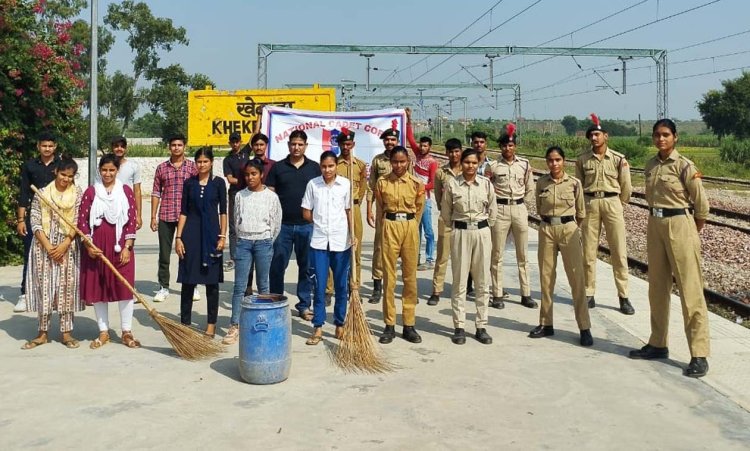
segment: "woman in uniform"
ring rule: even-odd
[[[574,310],[580,333],[580,345],[585,346],[593,346],[588,308],[586,300],[581,237],[578,225],[585,216],[583,190],[579,180],[564,172],[565,153],[559,146],[553,146],[547,149],[545,157],[550,172],[540,177],[536,186],[536,209],[541,218],[539,231],[538,258],[540,273],[541,296],[540,324],[529,333],[529,338],[540,338],[554,335],[553,320],[553,304],[552,297],[555,283],[558,252],[562,254],[564,267],[572,292]]]
[[[644,170],[649,215],[647,230],[647,250],[649,266],[649,297],[652,331],[648,342],[642,349],[630,351],[630,357],[636,359],[668,358],[668,328],[672,282],[673,275],[680,294],[685,330],[691,354],[691,360],[684,374],[690,377],[703,377],[708,371],[707,359],[710,349],[707,308],[703,292],[704,281],[701,266],[701,257],[699,233],[703,227],[709,211],[709,205],[701,180],[701,174],[692,162],[679,154],[675,148],[678,140],[676,125],[671,119],[661,119],[653,125],[652,140],[659,153],[646,163]]]
[[[415,329],[415,307],[417,303],[417,286],[416,279],[418,243],[418,228],[425,201],[425,189],[420,180],[408,172],[409,160],[408,150],[401,146],[395,146],[390,154],[391,173],[378,179],[374,192],[377,204],[377,212],[382,215],[382,252],[384,295],[383,311],[385,324],[385,329],[379,341],[384,344],[391,343],[395,337],[395,293],[397,260],[401,258],[403,288],[402,297],[403,339],[413,343],[421,343],[421,338]]]
[[[452,302],[453,319],[455,331],[451,339],[454,344],[464,344],[466,340],[464,327],[465,317],[466,283],[469,273],[473,274],[476,290],[476,332],[475,337],[481,344],[492,344],[492,339],[486,331],[490,276],[490,260],[492,249],[488,244],[492,241],[490,228],[494,222],[497,211],[494,189],[489,179],[477,174],[479,163],[478,151],[468,148],[461,155],[462,174],[449,181],[442,198],[441,215],[444,222],[452,227],[451,236],[451,258],[453,275]]]

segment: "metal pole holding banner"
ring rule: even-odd
[[[88,167],[89,185],[93,185],[96,177],[97,164],[96,164],[98,136],[98,0],[92,0],[91,5],[91,47],[90,94],[90,103],[89,107],[90,115],[90,142]]]

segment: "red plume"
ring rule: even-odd
[[[395,119],[393,119],[391,125],[391,129],[395,131],[396,130],[398,130],[398,121]]]
[[[506,126],[506,131],[508,135],[508,136],[513,137],[513,136],[515,133],[516,128],[515,124],[511,123],[508,123]]]
[[[341,130],[341,134],[342,134],[346,137],[350,136],[349,135],[349,131],[348,128],[344,127],[342,127]]]
[[[600,120],[596,114],[592,113],[591,112],[590,116],[593,123],[596,127],[600,127]]]

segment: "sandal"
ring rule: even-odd
[[[310,310],[306,310],[299,312],[300,319],[301,318],[306,321],[311,321],[313,318],[313,312]]]
[[[134,339],[134,337],[131,331],[123,331],[121,340],[124,345],[129,348],[140,348],[141,344],[138,340]]]
[[[29,341],[28,341],[23,345],[21,349],[24,350],[28,350],[33,349],[41,345],[48,343],[48,339],[41,339],[38,337],[34,339]]]
[[[107,332],[103,332],[99,334],[99,335],[96,339],[92,341],[90,345],[90,349],[98,349],[107,344],[110,342],[110,337],[108,333]]]
[[[61,342],[61,343],[69,349],[75,349],[80,347],[80,345],[79,341],[74,338],[70,338]]]
[[[315,328],[313,334],[307,339],[306,344],[307,345],[315,345],[319,344],[322,340],[323,339],[322,334],[322,328]]]
[[[335,338],[340,340],[343,338],[344,334],[344,326],[336,326],[335,333]]]

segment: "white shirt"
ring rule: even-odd
[[[116,178],[126,185],[133,189],[135,184],[141,184],[141,169],[138,163],[130,159],[126,159],[123,163],[120,164]],[[95,179],[97,182],[101,182],[101,177],[98,171],[97,171]]]
[[[350,247],[349,227],[347,219],[346,210],[351,208],[350,181],[344,177],[337,175],[329,186],[325,183],[321,175],[308,182],[302,201],[301,207],[313,212],[313,231],[310,244],[312,248],[320,250],[328,250],[338,252],[344,251]]]
[[[282,214],[280,202],[276,193],[264,186],[262,190],[257,192],[251,191],[247,188],[241,190],[235,194],[234,215],[238,239],[252,240],[275,239],[280,231]]]

